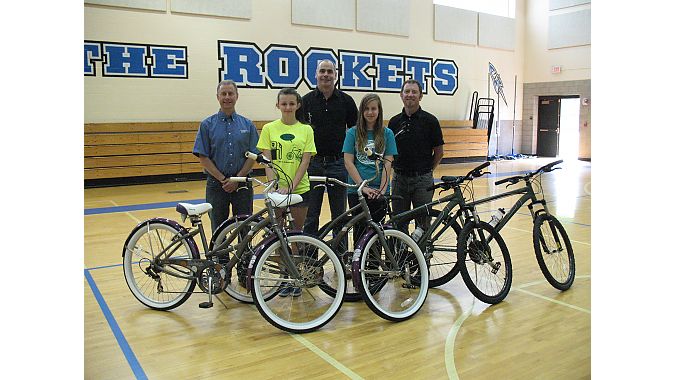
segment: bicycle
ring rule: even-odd
[[[465,176],[441,176],[441,182],[430,187],[428,191],[439,189],[443,191],[454,190],[451,194],[397,215],[391,215],[389,221],[401,230],[408,232],[412,221],[424,217],[431,218],[429,226],[425,231],[418,225],[420,236],[416,242],[424,253],[430,268],[430,286],[437,287],[446,283],[460,273],[466,286],[475,297],[483,302],[493,304],[501,302],[507,295],[511,287],[513,273],[510,256],[504,240],[492,226],[480,220],[475,204],[466,200],[473,200],[473,180],[489,173],[481,171],[490,165],[488,161],[469,171]],[[440,211],[432,207],[442,204],[446,204]],[[458,211],[452,211],[458,206]]]
[[[142,222],[132,230],[123,247],[123,267],[126,282],[132,293],[141,303],[153,309],[170,310],[184,303],[194,291],[196,285],[209,296],[209,301],[199,304],[204,308],[213,306],[212,295],[221,292],[238,260],[226,260],[228,253],[241,248],[245,241],[233,246],[229,244],[264,213],[268,214],[253,226],[257,231],[267,227],[271,232],[257,247],[247,267],[247,285],[252,293],[252,298],[258,310],[268,322],[285,331],[302,333],[316,330],[330,321],[337,313],[342,305],[345,286],[345,276],[341,262],[329,247],[319,239],[296,232],[283,230],[275,217],[274,208],[299,203],[303,199],[297,195],[284,195],[271,192],[279,180],[279,174],[276,179],[266,183],[247,177],[230,177],[235,182],[253,181],[266,186],[264,191],[266,208],[242,221],[226,239],[212,250],[200,253],[193,237],[199,234],[204,248],[208,246],[200,217],[212,208],[208,203],[194,205],[179,203],[176,208],[184,220],[189,217],[194,230],[188,230],[177,222],[162,218],[153,218]],[[294,302],[294,297],[275,297],[284,286],[294,286],[302,289],[299,301]],[[318,292],[313,289],[320,286],[330,286],[336,290],[333,297],[327,297],[325,292]],[[247,156],[273,168],[271,161],[262,156],[247,152]]]
[[[366,222],[364,216],[358,214],[363,209],[361,204],[359,204],[349,209],[339,216],[325,224],[318,230],[317,237],[329,244],[334,251],[342,259],[347,279],[347,286],[345,294],[345,302],[352,302],[360,301],[362,298],[361,294],[352,280],[352,261],[355,245],[358,240],[358,236],[353,232],[360,222]],[[330,186],[334,185],[333,178],[329,178],[321,176],[309,176],[311,182],[325,182],[315,186]],[[353,218],[353,216],[361,218],[354,223],[348,225],[348,221]],[[391,196],[383,193],[381,196],[386,199],[386,204]],[[346,231],[338,236],[341,230]],[[360,236],[362,236],[364,231],[362,229]],[[369,182],[374,179],[372,177]],[[377,177],[377,171],[375,178]]]
[[[409,319],[419,311],[428,295],[429,279],[427,264],[421,250],[408,235],[388,225],[381,225],[373,220],[362,190],[370,180],[365,180],[358,184],[348,184],[337,179],[320,176],[311,176],[311,181],[348,187],[357,188],[359,204],[351,208],[324,226],[320,232],[320,238],[324,239],[343,260],[348,278],[352,280],[353,293],[347,293],[354,299],[363,298],[368,307],[381,318],[396,322]],[[367,225],[356,243],[353,239],[353,229],[362,222]],[[338,232],[331,238],[327,238],[330,231]],[[332,289],[325,288],[329,293]]]
[[[478,205],[506,197],[522,194],[505,214],[494,228],[498,232],[503,228],[522,206],[527,203],[533,222],[533,244],[536,258],[539,266],[546,280],[555,288],[562,291],[569,289],[573,284],[575,276],[575,262],[573,249],[568,235],[563,226],[555,216],[551,214],[547,206],[541,183],[541,175],[560,168],[555,166],[563,162],[563,160],[557,160],[525,175],[505,178],[495,182],[496,186],[509,182],[508,187],[522,181],[526,183],[524,187],[500,194],[475,201],[472,205]],[[539,205],[542,207],[534,211],[534,205]]]

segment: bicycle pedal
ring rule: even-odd
[[[213,307],[213,302],[210,302],[206,301],[208,302],[203,302],[199,304],[199,307],[204,309]]]

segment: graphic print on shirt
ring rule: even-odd
[[[303,152],[301,148],[294,145],[290,145],[291,151],[284,153],[284,151],[282,143],[277,141],[271,141],[271,147],[273,159],[278,159],[286,162],[290,162],[295,161],[300,162],[302,159]],[[296,136],[290,133],[285,133],[280,136],[280,139],[284,140],[292,143]]]
[[[283,147],[279,142],[275,141],[271,141],[271,158],[272,160],[276,160],[281,159],[283,152]]]
[[[356,157],[358,161],[364,165],[373,166],[375,166],[375,161],[368,158],[368,157],[364,152],[364,150],[359,150],[355,143],[355,145]],[[365,147],[371,149],[371,151],[376,152],[374,140],[369,139]]]

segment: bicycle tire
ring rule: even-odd
[[[486,221],[478,224],[474,221],[470,221],[463,227],[458,238],[458,259],[461,263],[460,270],[463,280],[470,291],[480,301],[491,304],[496,304],[504,300],[510,290],[513,276],[510,256],[506,245],[502,237]]]
[[[460,271],[460,266],[457,257],[457,238],[462,228],[454,219],[449,226],[446,222],[442,222],[433,233],[431,236],[439,236],[435,239],[422,242],[417,242],[420,248],[427,259],[430,273],[429,287],[433,288],[441,286],[452,280]],[[411,223],[416,217],[412,215],[398,222],[410,235],[415,227]],[[430,226],[434,224],[441,213],[441,211],[434,209],[429,209],[429,216],[431,217]]]
[[[151,270],[151,262],[155,255],[174,240],[186,235],[187,231],[177,223],[167,220],[155,219],[143,222],[133,229],[126,241],[123,248],[123,269],[125,280],[130,290],[137,300],[149,308],[157,310],[170,310],[183,304],[191,295],[196,285],[196,278],[186,279],[169,275],[165,272],[163,267]],[[185,257],[199,260],[199,253],[192,238],[186,238],[177,248],[172,257]],[[171,266],[170,270],[179,271],[187,276],[193,275],[189,269],[175,266]]]
[[[247,288],[246,279],[249,262],[256,247],[270,232],[268,228],[263,228],[250,235],[248,233],[241,237],[237,237],[232,241],[232,245],[243,244],[244,246],[237,250],[241,258],[238,262],[232,269],[230,275],[230,281],[224,290],[229,296],[238,301],[251,304],[253,303],[253,299]],[[226,240],[229,235],[233,231],[243,223],[247,216],[236,216],[225,222],[218,227],[210,243],[209,249],[210,251]],[[235,252],[228,253],[228,258],[224,263],[224,265],[235,256]],[[252,228],[262,219],[250,221],[250,225]],[[275,292],[271,292],[265,297],[273,297]]]
[[[282,243],[279,239],[275,239],[261,247],[254,257],[250,275],[252,296],[257,309],[266,320],[274,326],[287,332],[304,333],[317,330],[332,320],[338,312],[342,304],[345,290],[345,275],[341,261],[323,241],[308,235],[297,234],[286,237],[290,250],[295,249],[298,253],[293,256],[296,268],[301,274],[302,279],[291,279],[279,253]],[[301,289],[300,295],[295,297],[291,295],[284,297],[278,295],[266,300],[262,295],[274,288],[275,291],[284,286],[291,286],[291,281]],[[330,281],[337,294],[332,298],[317,286]]]
[[[388,245],[401,270],[399,274],[393,275],[395,268],[392,266],[393,262],[384,256],[384,251],[376,234],[365,244],[358,262],[360,280],[359,289],[365,302],[372,311],[382,318],[396,322],[407,320],[417,313],[423,305],[427,297],[429,286],[429,274],[425,258],[417,244],[407,234],[395,229],[387,229],[383,231]],[[405,278],[410,275],[410,282]],[[377,289],[377,293],[370,290]]]
[[[533,243],[536,257],[540,268],[547,281],[555,288],[562,291],[569,289],[573,284],[575,277],[575,262],[573,249],[567,233],[562,225],[554,215],[538,215],[534,222],[533,229]],[[561,246],[561,238],[564,242]]]

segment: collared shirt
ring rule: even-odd
[[[256,147],[258,140],[258,133],[252,121],[234,112],[231,116],[226,116],[220,109],[219,112],[203,120],[197,133],[192,154],[196,156],[205,156],[211,159],[219,170],[227,177],[236,176],[246,161],[244,155],[247,150],[255,153],[259,153]]]
[[[437,118],[433,115],[420,108],[409,117],[403,108],[401,113],[391,118],[389,122],[388,127],[394,132],[398,153],[393,163],[393,167],[398,170],[424,172],[431,170],[433,162],[433,148],[444,144],[441,128]]]
[[[299,113],[301,121],[312,126],[314,133],[315,142],[318,156],[333,156],[342,157],[342,149],[346,131],[349,128],[356,125],[358,113],[357,107],[351,96],[338,89],[335,89],[329,99],[325,99],[323,94],[319,89],[315,89],[302,97],[302,107]]]

